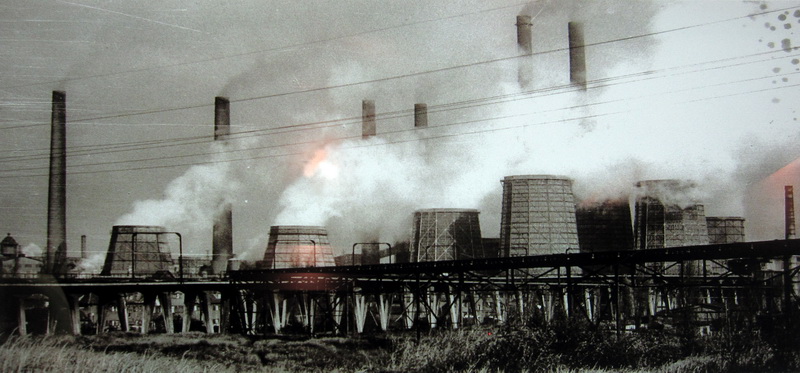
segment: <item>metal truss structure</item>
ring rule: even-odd
[[[682,247],[649,250],[567,254],[376,265],[235,271],[230,276],[235,301],[230,312],[237,315],[230,325],[236,331],[248,334],[276,333],[286,329],[316,333],[400,329],[420,329],[438,327],[458,328],[465,325],[522,320],[533,317],[549,320],[558,317],[580,317],[619,331],[646,325],[683,323],[708,330],[721,321],[754,323],[769,319],[788,319],[797,303],[795,287],[798,282],[798,267],[793,257],[800,254],[800,239]],[[778,261],[782,270],[764,271],[765,263]],[[687,270],[693,265],[701,271]]]
[[[681,325],[711,330],[721,322],[734,322],[752,326],[766,322],[790,322],[799,303],[796,288],[799,282],[796,256],[800,255],[800,239],[696,246],[660,249],[550,255],[350,266],[245,270],[230,271],[227,278],[214,280],[191,278],[163,279],[104,278],[84,279],[1,279],[0,292],[5,304],[17,304],[20,327],[25,325],[25,309],[38,299],[47,299],[53,319],[68,327],[64,331],[79,333],[78,318],[86,299],[96,299],[88,306],[97,307],[99,317],[106,314],[100,311],[109,304],[116,304],[120,321],[126,320],[124,296],[137,294],[141,304],[144,333],[157,304],[166,320],[171,319],[168,294],[183,293],[187,309],[192,310],[198,299],[208,322],[208,308],[213,297],[220,307],[220,331],[248,334],[294,333],[341,334],[397,330],[424,330],[430,328],[458,328],[470,325],[517,322],[538,318],[543,321],[566,317],[580,317],[617,332],[645,326]],[[779,270],[765,270],[765,263],[779,264]],[[165,323],[165,332],[174,332],[173,327]],[[702,270],[685,270],[691,265]]]

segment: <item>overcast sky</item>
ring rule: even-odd
[[[403,1],[249,1],[229,2],[147,1],[5,1],[0,2],[0,178],[0,225],[23,245],[45,246],[48,154],[52,90],[66,91],[68,148],[67,223],[69,254],[79,256],[80,236],[86,234],[91,252],[104,254],[113,224],[157,224],[184,233],[186,252],[210,253],[211,222],[220,198],[232,202],[234,213],[234,252],[253,258],[262,257],[270,224],[325,225],[339,253],[348,251],[353,242],[376,239],[393,243],[410,234],[410,213],[419,208],[478,208],[484,237],[498,237],[502,177],[520,174],[558,174],[573,178],[577,198],[597,200],[626,194],[637,180],[671,178],[694,180],[708,216],[745,216],[749,240],[783,238],[783,184],[799,185],[797,104],[800,100],[800,41],[794,35],[800,28],[800,1]],[[585,91],[570,85],[567,27],[570,21],[584,24],[588,86]],[[232,139],[227,145],[213,144],[214,96],[231,98]],[[532,15],[533,54],[525,57],[516,45],[516,15]],[[375,100],[378,137],[361,141],[361,100]],[[429,128],[413,131],[413,104],[429,105]]]

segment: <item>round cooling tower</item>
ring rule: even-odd
[[[575,203],[572,191],[572,180],[563,176],[543,175],[506,176],[502,181],[503,187],[500,238],[501,251],[504,256],[513,256],[563,254],[569,249],[578,249],[579,245],[575,211]]]
[[[595,252],[631,250],[633,246],[633,236],[630,205],[626,196],[625,198],[605,200],[601,202],[583,202],[576,207],[576,218],[579,242],[581,252]]]
[[[172,271],[173,261],[171,255],[170,240],[174,238],[174,233],[166,233],[166,228],[159,226],[113,226],[107,255],[101,275],[108,276],[129,276],[136,277],[152,275],[158,272]]]
[[[462,259],[481,258],[485,257],[483,249],[478,215],[480,211],[472,209],[422,209],[414,213],[411,249],[417,261],[438,261]]]
[[[333,251],[329,241],[326,228],[318,226],[271,226],[268,244],[264,258],[267,268],[290,268],[324,266],[335,266]]]

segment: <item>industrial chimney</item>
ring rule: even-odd
[[[87,236],[85,235],[81,235],[81,258],[84,259],[88,259],[89,257],[87,249]]]
[[[212,270],[214,274],[220,274],[228,270],[228,262],[233,255],[232,222],[232,207],[230,203],[223,202],[219,213],[215,219],[213,228],[212,251]],[[230,115],[229,100],[224,97],[215,97],[215,106],[214,140],[224,142],[228,139],[230,132]]]
[[[67,252],[66,233],[66,106],[65,91],[53,91],[52,96],[51,137],[48,196],[47,240],[43,273],[58,274],[60,265],[65,261]]]
[[[414,124],[415,128],[426,127],[428,126],[427,109],[427,105],[423,103],[418,103],[414,105]]]
[[[362,100],[362,138],[365,139],[376,135],[375,108],[375,102],[372,100]]]
[[[568,22],[569,53],[570,69],[570,82],[585,90],[587,82],[586,71],[585,46],[583,24],[576,22]]]
[[[793,186],[787,185],[785,188],[785,239],[792,239],[796,238],[795,221],[794,203],[793,194]]]
[[[517,25],[517,43],[524,55],[528,55],[532,54],[531,21],[531,16],[519,15],[517,18],[516,27]]]

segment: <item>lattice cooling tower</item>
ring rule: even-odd
[[[290,268],[320,266],[335,266],[333,251],[329,241],[326,228],[317,226],[272,226],[270,229],[269,240],[264,259],[267,268]]]
[[[505,177],[502,181],[503,189],[500,240],[501,249],[504,256],[563,254],[569,249],[579,249],[579,243],[576,222],[574,197],[572,191],[572,181],[566,177],[547,175],[522,175]]]
[[[148,276],[160,271],[172,271],[173,263],[169,241],[170,233],[164,233],[166,228],[158,226],[113,226],[111,239],[104,266],[101,275],[108,276]]]
[[[745,242],[744,217],[706,217],[709,241],[710,244],[721,244]]]
[[[710,244],[721,244],[745,242],[745,234],[744,223],[745,219],[741,217],[706,217],[709,241]],[[707,261],[706,266],[708,273],[715,274],[723,273],[724,269],[719,264]]]
[[[703,205],[692,199],[691,195],[695,184],[677,180],[650,180],[636,183],[637,195],[635,210],[634,233],[635,248],[640,250],[644,249],[676,247],[698,245],[705,245],[709,243],[708,229]],[[699,270],[699,264],[695,262],[686,262],[683,274],[697,274]],[[678,275],[681,268],[673,266],[666,274]]]
[[[477,258],[485,257],[483,249],[478,215],[480,211],[472,209],[425,209],[414,212],[414,218],[411,247],[412,253],[418,261],[439,261]]]

